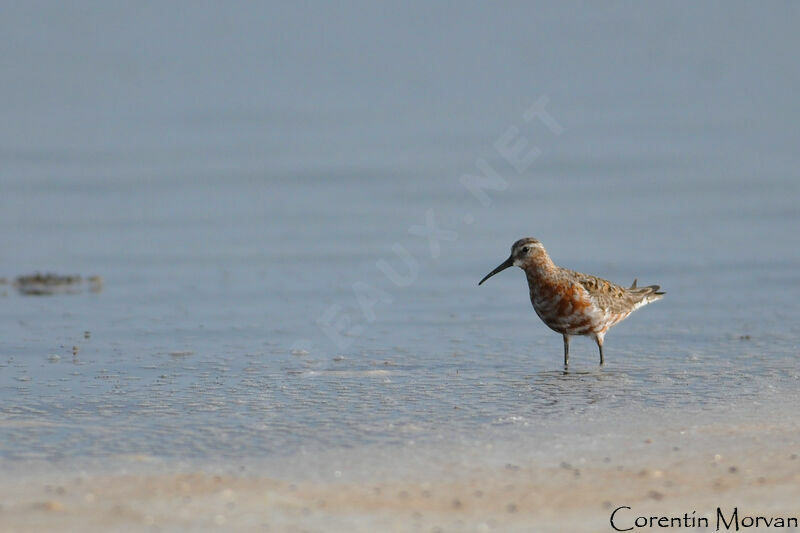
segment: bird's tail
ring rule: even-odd
[[[660,285],[654,285],[642,287],[637,287],[637,279],[635,279],[628,291],[634,298],[635,303],[635,308],[637,308],[652,302],[659,300],[664,296],[665,292],[660,290]]]

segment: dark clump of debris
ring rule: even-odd
[[[78,275],[60,275],[52,273],[34,273],[36,274],[19,276],[15,279],[13,284],[21,294],[36,296],[42,295],[69,294],[79,293],[85,290],[92,292],[101,292],[103,287],[103,279],[99,276],[91,276],[85,279]]]

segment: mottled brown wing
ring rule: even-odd
[[[577,281],[586,289],[595,305],[605,311],[613,313],[625,313],[630,312],[635,302],[632,294],[624,288],[604,279],[594,276],[583,274]]]

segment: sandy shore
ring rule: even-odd
[[[715,531],[717,506],[728,515],[738,508],[739,516],[800,517],[800,446],[796,445],[800,427],[796,419],[737,423],[732,413],[728,418],[680,427],[653,422],[623,448],[616,437],[597,437],[573,448],[559,450],[564,442],[532,454],[518,454],[518,462],[504,462],[517,444],[511,443],[505,451],[453,450],[415,460],[413,452],[400,453],[393,464],[370,474],[370,466],[353,475],[336,471],[329,477],[290,476],[291,464],[278,475],[264,475],[271,468],[249,465],[245,472],[233,474],[206,468],[171,468],[169,464],[152,465],[134,458],[117,459],[134,473],[72,472],[65,470],[5,475],[0,486],[0,520],[4,531],[94,531],[156,529],[164,530],[327,531],[612,531],[608,520],[615,507],[629,506],[617,515],[619,527],[631,527],[636,516],[707,517]],[[573,457],[573,462],[558,461],[563,457]]]

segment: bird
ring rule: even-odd
[[[568,368],[570,337],[574,335],[592,336],[599,349],[600,365],[604,365],[603,343],[605,335],[609,329],[626,318],[635,310],[647,304],[661,299],[665,294],[658,285],[638,287],[636,278],[631,286],[626,288],[596,276],[581,273],[558,266],[552,261],[541,242],[533,237],[519,239],[512,245],[510,256],[481,280],[478,285],[482,285],[487,279],[512,266],[519,266],[526,274],[531,302],[537,315],[551,329],[562,334],[564,345],[564,366]]]

